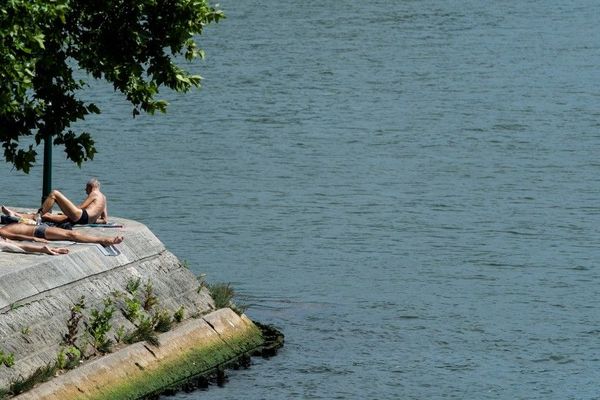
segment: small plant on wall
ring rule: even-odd
[[[214,301],[215,305],[217,309],[228,307],[230,308],[239,315],[243,314],[248,307],[245,305],[238,305],[233,302],[233,298],[235,297],[235,291],[228,282],[227,284],[221,283],[216,283],[214,284],[209,284],[208,287],[210,294]]]
[[[81,361],[81,352],[77,347],[73,346],[67,346],[60,351],[57,357],[57,367],[61,369],[72,369],[79,365]]]
[[[69,319],[67,321],[67,331],[63,337],[63,344],[67,346],[74,346],[78,338],[79,328],[79,323],[83,317],[83,311],[85,308],[85,297],[81,296],[77,302],[71,307],[71,311]]]
[[[174,313],[173,318],[173,320],[178,323],[179,323],[184,319],[185,313],[185,308],[183,305]]]
[[[14,354],[12,353],[4,353],[4,352],[0,350],[0,365],[3,365],[9,368],[13,368],[15,361]]]
[[[105,299],[103,305],[105,306],[101,309],[96,309],[92,310],[89,322],[85,322],[86,330],[90,338],[90,343],[96,352],[103,354],[110,352],[112,347],[113,341],[106,336],[111,329],[111,320],[115,311],[115,308],[111,299]]]

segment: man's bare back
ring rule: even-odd
[[[100,191],[99,186],[90,188],[89,185],[85,187],[88,194],[87,198],[78,206],[79,209],[87,211],[88,219],[88,223],[106,223],[108,219],[107,207],[107,203],[106,196]]]

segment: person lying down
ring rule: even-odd
[[[120,243],[125,239],[121,236],[115,236],[109,237],[89,235],[81,232],[53,227],[43,224],[35,226],[24,224],[14,223],[0,227],[0,237],[11,240],[25,240],[46,243],[50,240],[63,241],[70,241],[82,243],[96,243],[104,246],[108,246]]]
[[[69,250],[67,248],[59,247],[51,247],[47,245],[42,245],[26,243],[18,243],[0,236],[0,251],[19,253],[40,253],[44,254],[55,255],[68,254]]]

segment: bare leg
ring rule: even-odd
[[[1,206],[2,213],[8,216],[16,217],[20,218],[24,216],[24,214],[21,214],[4,206]]]
[[[42,220],[47,222],[51,222],[57,224],[59,224],[64,223],[69,221],[69,217],[63,214],[57,214],[47,213],[43,215],[42,216]]]
[[[66,215],[62,214],[57,214],[47,213],[42,216],[42,220],[58,224],[70,221]],[[35,214],[25,213],[19,213],[4,206],[2,206],[1,209],[3,214],[14,217],[20,218],[24,218],[35,219]]]
[[[35,214],[27,213],[20,213],[10,209],[2,205],[1,209],[3,214],[13,217],[18,218],[35,219]]]
[[[122,236],[108,237],[104,237],[88,235],[80,232],[52,227],[47,227],[45,235],[46,239],[51,240],[66,240],[78,242],[83,243],[96,243],[107,246],[120,243],[124,240]]]
[[[15,246],[27,252],[39,253],[43,253],[53,255],[68,254],[69,252],[68,248],[63,248],[59,247],[57,248],[46,245],[41,246],[36,244],[24,243],[20,243]]]
[[[48,196],[44,202],[42,206],[42,215],[48,213],[56,202],[60,208],[67,217],[72,221],[77,221],[81,218],[82,210],[80,209],[67,198],[63,194],[57,190],[53,190]]]

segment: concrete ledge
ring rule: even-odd
[[[135,330],[135,325],[122,314],[123,302],[115,298],[115,293],[126,293],[128,281],[140,280],[141,285],[151,284],[153,293],[159,301],[154,309],[145,313],[150,317],[152,313],[161,310],[172,316],[180,307],[185,309],[185,318],[214,312],[214,303],[206,289],[201,287],[194,274],[181,263],[158,239],[147,227],[137,222],[120,218],[110,218],[115,222],[122,224],[124,228],[100,228],[82,227],[74,228],[99,236],[124,236],[124,241],[116,246],[122,253],[117,256],[105,256],[96,245],[68,243],[70,254],[57,256],[0,252],[0,351],[14,356],[15,364],[10,369],[0,364],[0,391],[7,388],[18,379],[31,376],[38,368],[53,364],[64,345],[63,338],[68,329],[67,324],[71,314],[71,308],[83,296],[87,307],[84,312],[88,317],[93,309],[102,309],[107,298],[115,303],[117,310],[111,322],[112,327],[108,337],[113,338],[117,328],[122,327],[128,332]],[[79,326],[79,336],[84,335],[84,326]]]
[[[67,243],[71,253],[59,256],[0,252],[0,351],[14,359],[14,365],[0,365],[0,393],[16,394],[27,388],[27,382],[42,370],[54,371],[59,358],[63,361],[65,348],[81,353],[83,364],[15,398],[22,399],[81,399],[100,400],[135,399],[156,395],[164,390],[189,384],[191,379],[223,366],[255,349],[266,355],[284,342],[269,345],[271,334],[263,325],[259,328],[244,315],[239,316],[229,309],[215,310],[214,302],[207,289],[160,241],[147,227],[137,222],[119,218],[110,218],[124,228],[75,227],[97,236],[124,236],[124,241],[116,246],[121,254],[117,256],[106,256],[97,245]],[[141,341],[125,347],[124,342],[134,341],[141,325],[158,330],[158,316],[167,317],[167,322],[184,319],[173,330],[159,335],[160,348]],[[103,338],[118,342],[117,351],[94,359],[98,355],[111,350],[107,347],[100,349],[94,340],[98,331],[91,328],[94,316],[106,311],[106,307],[113,310],[104,325]],[[74,305],[83,302],[85,307],[73,311]],[[56,245],[66,246],[64,242],[51,242]],[[131,315],[132,303],[137,311]]]
[[[35,296],[39,294],[116,268],[157,255],[165,250],[164,246],[152,232],[144,225],[135,221],[118,218],[111,218],[112,222],[122,224],[124,228],[101,228],[75,227],[76,230],[97,236],[124,236],[125,240],[117,246],[122,253],[117,256],[104,256],[100,250],[100,245],[90,244],[76,244],[72,242],[49,242],[54,246],[67,246],[71,250],[68,255],[57,256],[0,252],[0,312],[5,312],[10,306]]]
[[[188,320],[173,330],[160,335],[161,347],[156,347],[145,343],[136,343],[121,350],[90,362],[14,398],[20,400],[54,400],[77,399],[95,400],[136,399],[168,387],[181,381],[206,372],[245,352],[250,352],[263,342],[260,330],[245,316],[240,317],[228,308],[218,310],[202,318]],[[213,326],[214,321],[219,325],[218,329]]]

